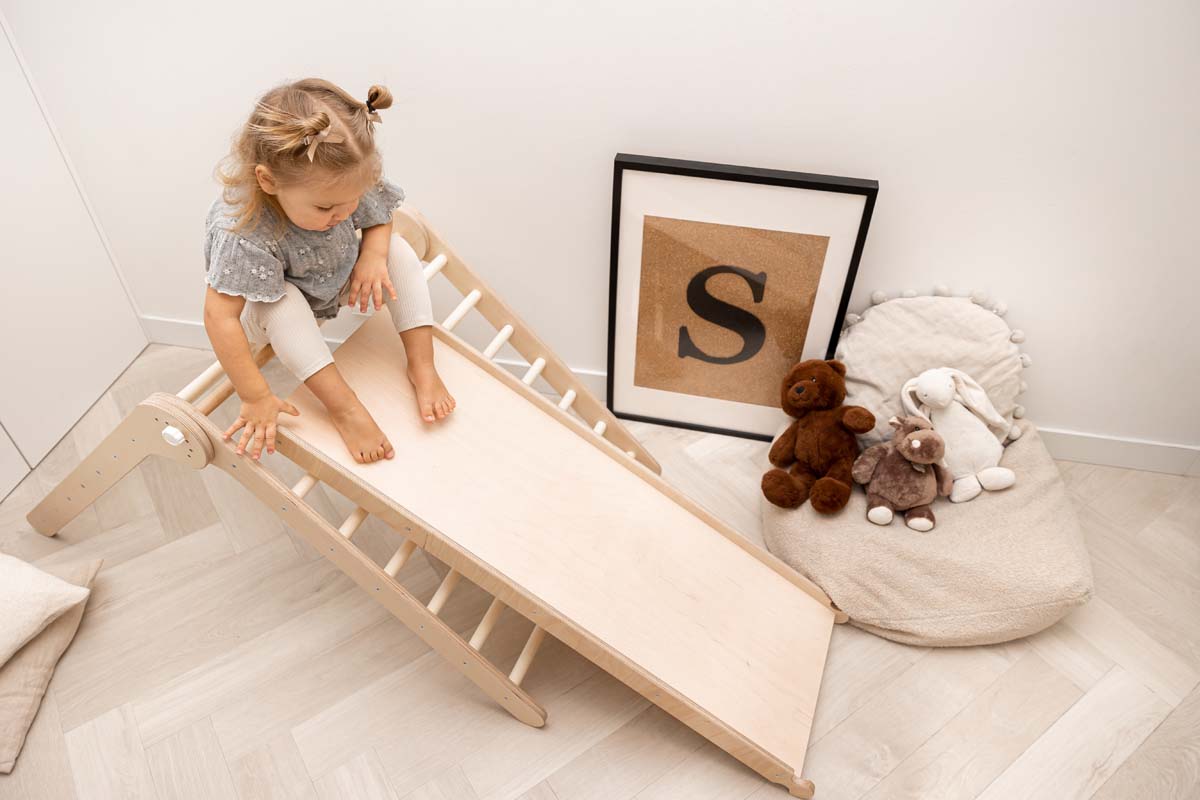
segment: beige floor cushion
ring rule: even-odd
[[[1092,591],[1091,566],[1082,535],[1058,470],[1031,424],[1021,421],[1021,438],[1009,445],[1001,462],[1019,475],[1017,485],[1005,491],[986,494],[972,502],[955,504],[942,500],[936,504],[937,526],[928,533],[913,532],[899,518],[889,526],[874,525],[866,519],[866,495],[857,489],[842,513],[824,518],[807,505],[788,511],[763,502],[764,539],[771,551],[822,587],[855,625],[895,641],[920,645],[970,645],[1000,642],[1032,634],[1056,622],[1071,609],[1087,601]]]
[[[39,708],[58,661],[74,637],[83,614],[90,587],[103,562],[95,560],[49,568],[58,578],[83,591],[84,598],[61,614],[30,640],[0,667],[0,775],[11,772]]]
[[[936,527],[926,534],[910,530],[899,518],[887,527],[866,520],[866,494],[857,486],[843,512],[826,518],[806,504],[795,510],[783,510],[762,499],[763,533],[768,549],[822,587],[857,626],[899,642],[923,645],[968,645],[1001,642],[1034,633],[1050,625],[1092,595],[1092,572],[1082,533],[1057,467],[1016,400],[1025,387],[1020,375],[1032,361],[1017,348],[1025,335],[1010,329],[991,304],[954,296],[898,298],[871,307],[843,334],[836,354],[848,367],[846,403],[865,406],[877,416],[877,429],[859,439],[864,448],[889,436],[888,418],[901,412],[899,396],[903,383],[926,369],[945,366],[964,370],[983,385],[999,411],[1014,425],[1001,463],[1017,474],[1016,486],[955,505],[942,498],[935,503]]]

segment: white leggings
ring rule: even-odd
[[[334,360],[307,299],[293,283],[285,281],[285,295],[274,302],[246,301],[241,317],[243,329],[249,341],[257,345],[271,344],[277,356],[287,369],[303,382]],[[433,323],[432,305],[421,262],[409,244],[399,234],[393,234],[389,244],[387,263],[390,278],[399,300],[391,300],[384,289],[385,303],[398,333]],[[349,279],[339,292],[339,304],[343,306],[349,293]]]

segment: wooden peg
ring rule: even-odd
[[[498,598],[494,598],[478,625],[469,642],[471,646],[477,650],[484,645],[505,606]]]
[[[522,382],[527,385],[532,385],[541,373],[546,365],[545,359],[539,356],[531,365],[522,379]]]
[[[481,292],[477,289],[473,289],[459,304],[446,319],[443,323],[443,328],[448,331],[452,330],[479,301],[482,296]]]
[[[225,374],[224,369],[219,361],[216,361],[179,392],[176,396],[185,401],[191,403]]]
[[[318,479],[310,473],[306,473],[292,488],[292,492],[299,498],[304,498],[314,486],[318,483]]]
[[[460,579],[460,574],[455,570],[451,569],[446,575],[428,604],[428,609],[435,615],[441,611]]]
[[[407,561],[416,547],[415,542],[411,540],[406,540],[395,553],[384,568],[385,573],[394,579],[399,571]]]
[[[544,638],[544,630],[539,626],[535,626],[521,653],[518,658],[509,677],[512,682],[519,686],[523,680]]]
[[[423,270],[423,274],[426,281],[430,280],[440,272],[447,265],[447,258],[445,254],[439,254],[426,265]]]
[[[577,396],[576,390],[568,389],[566,393],[565,393],[558,404],[558,408],[565,411],[571,407]]]
[[[483,351],[483,355],[489,359],[493,358],[500,349],[508,340],[515,330],[512,325],[506,323]]]
[[[367,511],[359,506],[341,525],[338,530],[348,541],[354,534],[368,515]]]
[[[600,420],[595,423],[593,430],[597,435],[602,436],[604,435],[607,429],[607,424],[604,420]]]

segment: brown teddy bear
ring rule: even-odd
[[[917,416],[907,416],[901,419],[893,416],[888,423],[897,430],[890,441],[870,447],[853,464],[853,479],[866,487],[868,498],[868,520],[881,525],[891,524],[895,511],[903,511],[907,526],[922,533],[933,529],[936,520],[930,505],[938,496],[949,496],[953,482],[951,474],[940,462],[945,452],[944,441],[927,420]]]
[[[855,434],[868,432],[874,428],[875,418],[866,408],[844,405],[846,367],[839,361],[813,359],[795,364],[781,383],[781,408],[795,420],[770,448],[769,461],[778,468],[768,471],[762,478],[762,493],[771,503],[784,508],[798,508],[807,498],[818,513],[833,513],[842,509],[848,501],[852,484],[852,466],[859,450]]]

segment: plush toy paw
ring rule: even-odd
[[[920,532],[927,532],[933,529],[935,525],[935,518],[933,513],[929,506],[920,506],[908,510],[905,514],[905,521],[907,526],[911,529]]]
[[[996,491],[1006,489],[1015,484],[1016,474],[1009,468],[996,466],[987,468],[979,472],[977,476],[979,482],[983,488],[989,491]]]
[[[814,483],[810,492],[810,502],[815,511],[826,514],[834,513],[844,508],[850,498],[850,486],[834,478],[828,477],[822,477]]]
[[[877,506],[868,510],[867,515],[868,520],[877,525],[887,525],[892,522],[894,515],[892,510],[885,506]]]
[[[779,507],[789,509],[798,507],[804,502],[805,498],[796,483],[786,471],[777,468],[769,471],[763,475],[761,482],[762,491],[767,500]]]
[[[864,408],[856,406],[846,407],[846,411],[843,417],[843,425],[852,432],[857,434],[866,433],[874,429],[876,420],[874,416],[871,412]]]
[[[972,500],[982,492],[983,488],[978,478],[972,474],[955,480],[949,498],[951,502],[957,503],[966,502]]]

